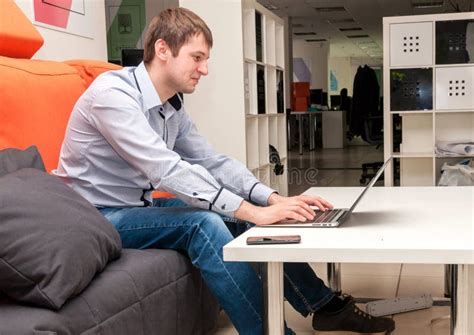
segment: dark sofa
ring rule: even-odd
[[[199,271],[192,266],[187,258],[174,251],[166,250],[138,250],[124,249],[119,259],[108,264],[104,271],[96,276],[89,286],[78,296],[70,300],[58,311],[20,304],[4,296],[0,296],[0,335],[40,334],[44,335],[63,334],[109,334],[114,335],[125,334],[141,335],[162,334],[166,335],[177,334],[210,334],[215,330],[218,310],[216,302],[202,281]]]

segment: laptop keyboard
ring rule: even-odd
[[[333,222],[333,221],[338,215],[340,213],[346,211],[343,209],[334,209],[330,210],[327,210],[323,212],[321,211],[315,211],[315,216],[313,220],[309,221],[306,222],[308,223],[314,223],[329,222]]]

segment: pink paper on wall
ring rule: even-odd
[[[34,6],[35,20],[44,23],[62,28],[66,28],[68,23],[69,15],[71,11],[72,0],[34,0]]]

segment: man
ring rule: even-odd
[[[287,218],[304,221],[314,217],[313,204],[323,210],[332,207],[325,199],[306,196],[284,197],[262,184],[239,162],[216,152],[197,131],[191,120],[186,114],[178,92],[192,93],[201,77],[208,74],[207,64],[213,41],[209,27],[196,15],[184,8],[166,10],[153,19],[146,34],[144,60],[139,66],[106,73],[97,78],[78,101],[71,115],[62,149],[58,169],[53,172],[98,208],[112,223],[120,234],[125,248],[166,248],[184,251],[201,271],[203,278],[226,312],[240,334],[262,334],[262,290],[258,276],[247,263],[223,262],[222,247],[234,238],[225,222],[231,227],[235,234],[251,226],[248,222],[259,225],[271,224]],[[313,324],[316,330],[349,330],[369,332],[392,330],[394,326],[393,320],[371,317],[359,310],[349,296],[344,299],[337,298],[313,272],[307,264],[286,264],[285,269],[285,297],[304,316],[314,312]],[[178,199],[159,199],[152,201],[150,191],[157,188],[173,193]]]

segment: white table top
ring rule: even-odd
[[[368,191],[349,219],[340,228],[267,228],[255,227],[231,242],[224,247],[224,259],[228,261],[283,262],[397,263],[474,264],[474,187],[374,187]],[[309,189],[306,193],[323,196],[337,207],[349,207],[363,189],[358,187],[325,187]],[[278,235],[296,235],[301,235],[301,244],[252,246],[245,245],[247,236]]]

